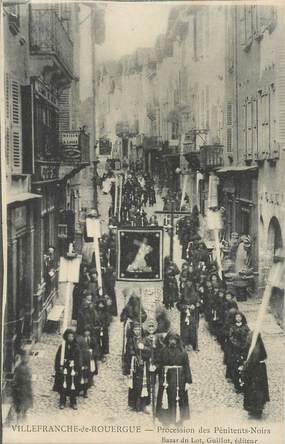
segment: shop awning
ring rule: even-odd
[[[216,170],[216,173],[219,174],[234,172],[241,172],[254,171],[258,169],[258,166],[230,166],[226,167],[223,167]]]
[[[24,193],[14,194],[7,195],[7,203],[8,205],[14,203],[20,202],[24,202],[28,200],[43,198],[42,197],[41,195],[27,192]]]

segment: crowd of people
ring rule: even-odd
[[[169,256],[164,259],[163,305],[158,305],[152,318],[148,317],[141,297],[134,289],[125,292],[125,305],[119,317],[123,325],[122,374],[128,378],[128,407],[133,410],[151,413],[163,423],[180,424],[190,417],[188,393],[192,380],[188,351],[199,352],[199,318],[204,317],[211,335],[220,345],[224,355],[225,376],[233,385],[237,393],[243,393],[245,410],[255,417],[261,417],[265,405],[269,398],[269,394],[265,360],[266,352],[261,336],[252,344],[253,333],[249,328],[244,314],[239,309],[238,302],[243,299],[240,291],[235,295],[225,273],[221,273],[215,261],[199,234],[199,210],[195,206],[192,213],[180,219],[177,226],[178,237],[182,248],[183,263],[181,271]],[[74,286],[72,319],[76,320],[76,329],[70,328],[63,333],[63,340],[56,353],[54,368],[55,372],[53,390],[59,394],[59,408],[65,409],[68,397],[72,409],[78,409],[78,396],[88,397],[88,391],[106,358],[109,353],[109,328],[113,317],[118,315],[115,287],[116,277],[116,234],[110,229],[109,233],[103,235],[100,241],[100,254],[102,278],[102,288],[98,287],[98,273],[93,255],[90,263],[85,262],[81,264],[79,283]],[[154,215],[148,221],[143,207],[148,203],[151,207],[156,201],[154,183],[148,175],[129,173],[124,182],[122,193],[121,225],[135,227],[154,226],[159,225]],[[168,315],[168,309],[180,311],[180,336],[173,331]],[[226,252],[228,258],[238,257],[240,243],[233,242]],[[27,374],[28,368],[24,357],[17,373]],[[170,193],[164,203],[169,204],[171,197]],[[244,248],[249,239],[242,239]],[[114,182],[109,174],[111,189]],[[119,222],[111,219],[111,225]]]
[[[198,340],[199,321],[201,316],[205,318],[209,331],[213,337],[220,345],[224,355],[225,375],[228,381],[232,382],[237,393],[244,393],[244,407],[252,416],[261,417],[265,403],[269,400],[269,394],[265,360],[266,360],[266,353],[262,339],[259,333],[254,349],[249,352],[252,342],[252,332],[248,327],[245,315],[239,309],[238,302],[245,300],[240,291],[236,292],[231,280],[227,280],[222,271],[219,272],[217,265],[198,233],[199,225],[195,209],[192,216],[185,218],[179,232],[179,237],[182,244],[182,257],[184,261],[180,272],[176,264],[169,257],[165,258],[164,269],[163,301],[166,309],[171,309],[175,307],[180,311],[180,334],[183,345],[187,350],[199,351]],[[179,274],[179,286],[176,279]]]
[[[104,362],[109,352],[109,329],[113,316],[117,316],[117,305],[115,289],[116,274],[115,270],[116,264],[115,243],[114,235],[110,234],[102,236],[100,252],[101,257],[102,289],[98,283],[98,272],[94,264],[82,263],[79,283],[75,285],[73,293],[73,311],[72,318],[77,321],[75,330],[71,328],[66,330],[63,335],[63,343],[58,348],[55,359],[55,377],[53,389],[60,394],[60,408],[62,409],[66,406],[67,398],[70,398],[70,406],[76,410],[78,396],[88,397],[88,390],[94,383],[94,376],[98,374],[100,361]]]
[[[115,226],[130,227],[135,227],[158,226],[157,216],[153,215],[148,219],[145,209],[147,205],[151,207],[156,204],[156,193],[154,183],[154,181],[150,175],[141,171],[128,170],[128,172],[123,177],[121,195],[119,195],[120,204],[118,209],[115,208],[115,198],[113,194],[113,204],[110,208],[109,216],[111,225]]]

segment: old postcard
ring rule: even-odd
[[[67,1],[1,0],[1,88],[1,241],[2,349],[1,379],[3,444],[129,444],[282,444],[284,440],[284,408],[285,168],[285,10],[282,2],[130,1]]]

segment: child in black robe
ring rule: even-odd
[[[73,409],[77,411],[77,396],[79,392],[79,388],[80,384],[79,377],[82,365],[81,362],[80,350],[76,341],[75,332],[71,329],[67,329],[63,335],[64,343],[59,346],[55,359],[55,378],[53,390],[58,392],[60,395],[60,408],[63,409],[66,404],[66,398],[70,397],[70,404]],[[63,357],[62,355],[62,347],[64,347]]]

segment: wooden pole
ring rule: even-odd
[[[171,202],[171,217],[170,226],[171,224],[170,233],[170,259],[172,262],[173,258],[174,240],[174,205],[175,201],[173,199]]]
[[[67,281],[69,282],[66,283],[65,300],[64,316],[62,328],[63,334],[68,327],[68,323],[70,307],[70,296],[73,287],[72,282]],[[61,354],[60,365],[62,366],[64,365],[65,347],[66,342],[63,339],[62,343]]]
[[[118,177],[116,174],[115,191],[115,195],[114,212],[114,216],[116,216],[118,211],[118,189],[119,185],[118,181]]]
[[[262,302],[259,308],[258,314],[253,334],[251,345],[248,353],[247,362],[253,351],[257,341],[258,336],[261,330],[261,328],[264,318],[270,299],[273,286],[281,279],[281,275],[283,271],[283,266],[282,262],[278,262],[272,266],[267,283],[265,289]]]
[[[94,243],[95,257],[96,269],[98,274],[98,278],[99,294],[102,295],[103,295],[102,273],[101,266],[100,254],[99,243],[99,239],[98,237],[94,237]]]
[[[118,176],[120,177],[119,184],[120,187],[119,192],[119,201],[118,218],[119,223],[121,220],[121,212],[122,196],[123,179],[122,175]]]

